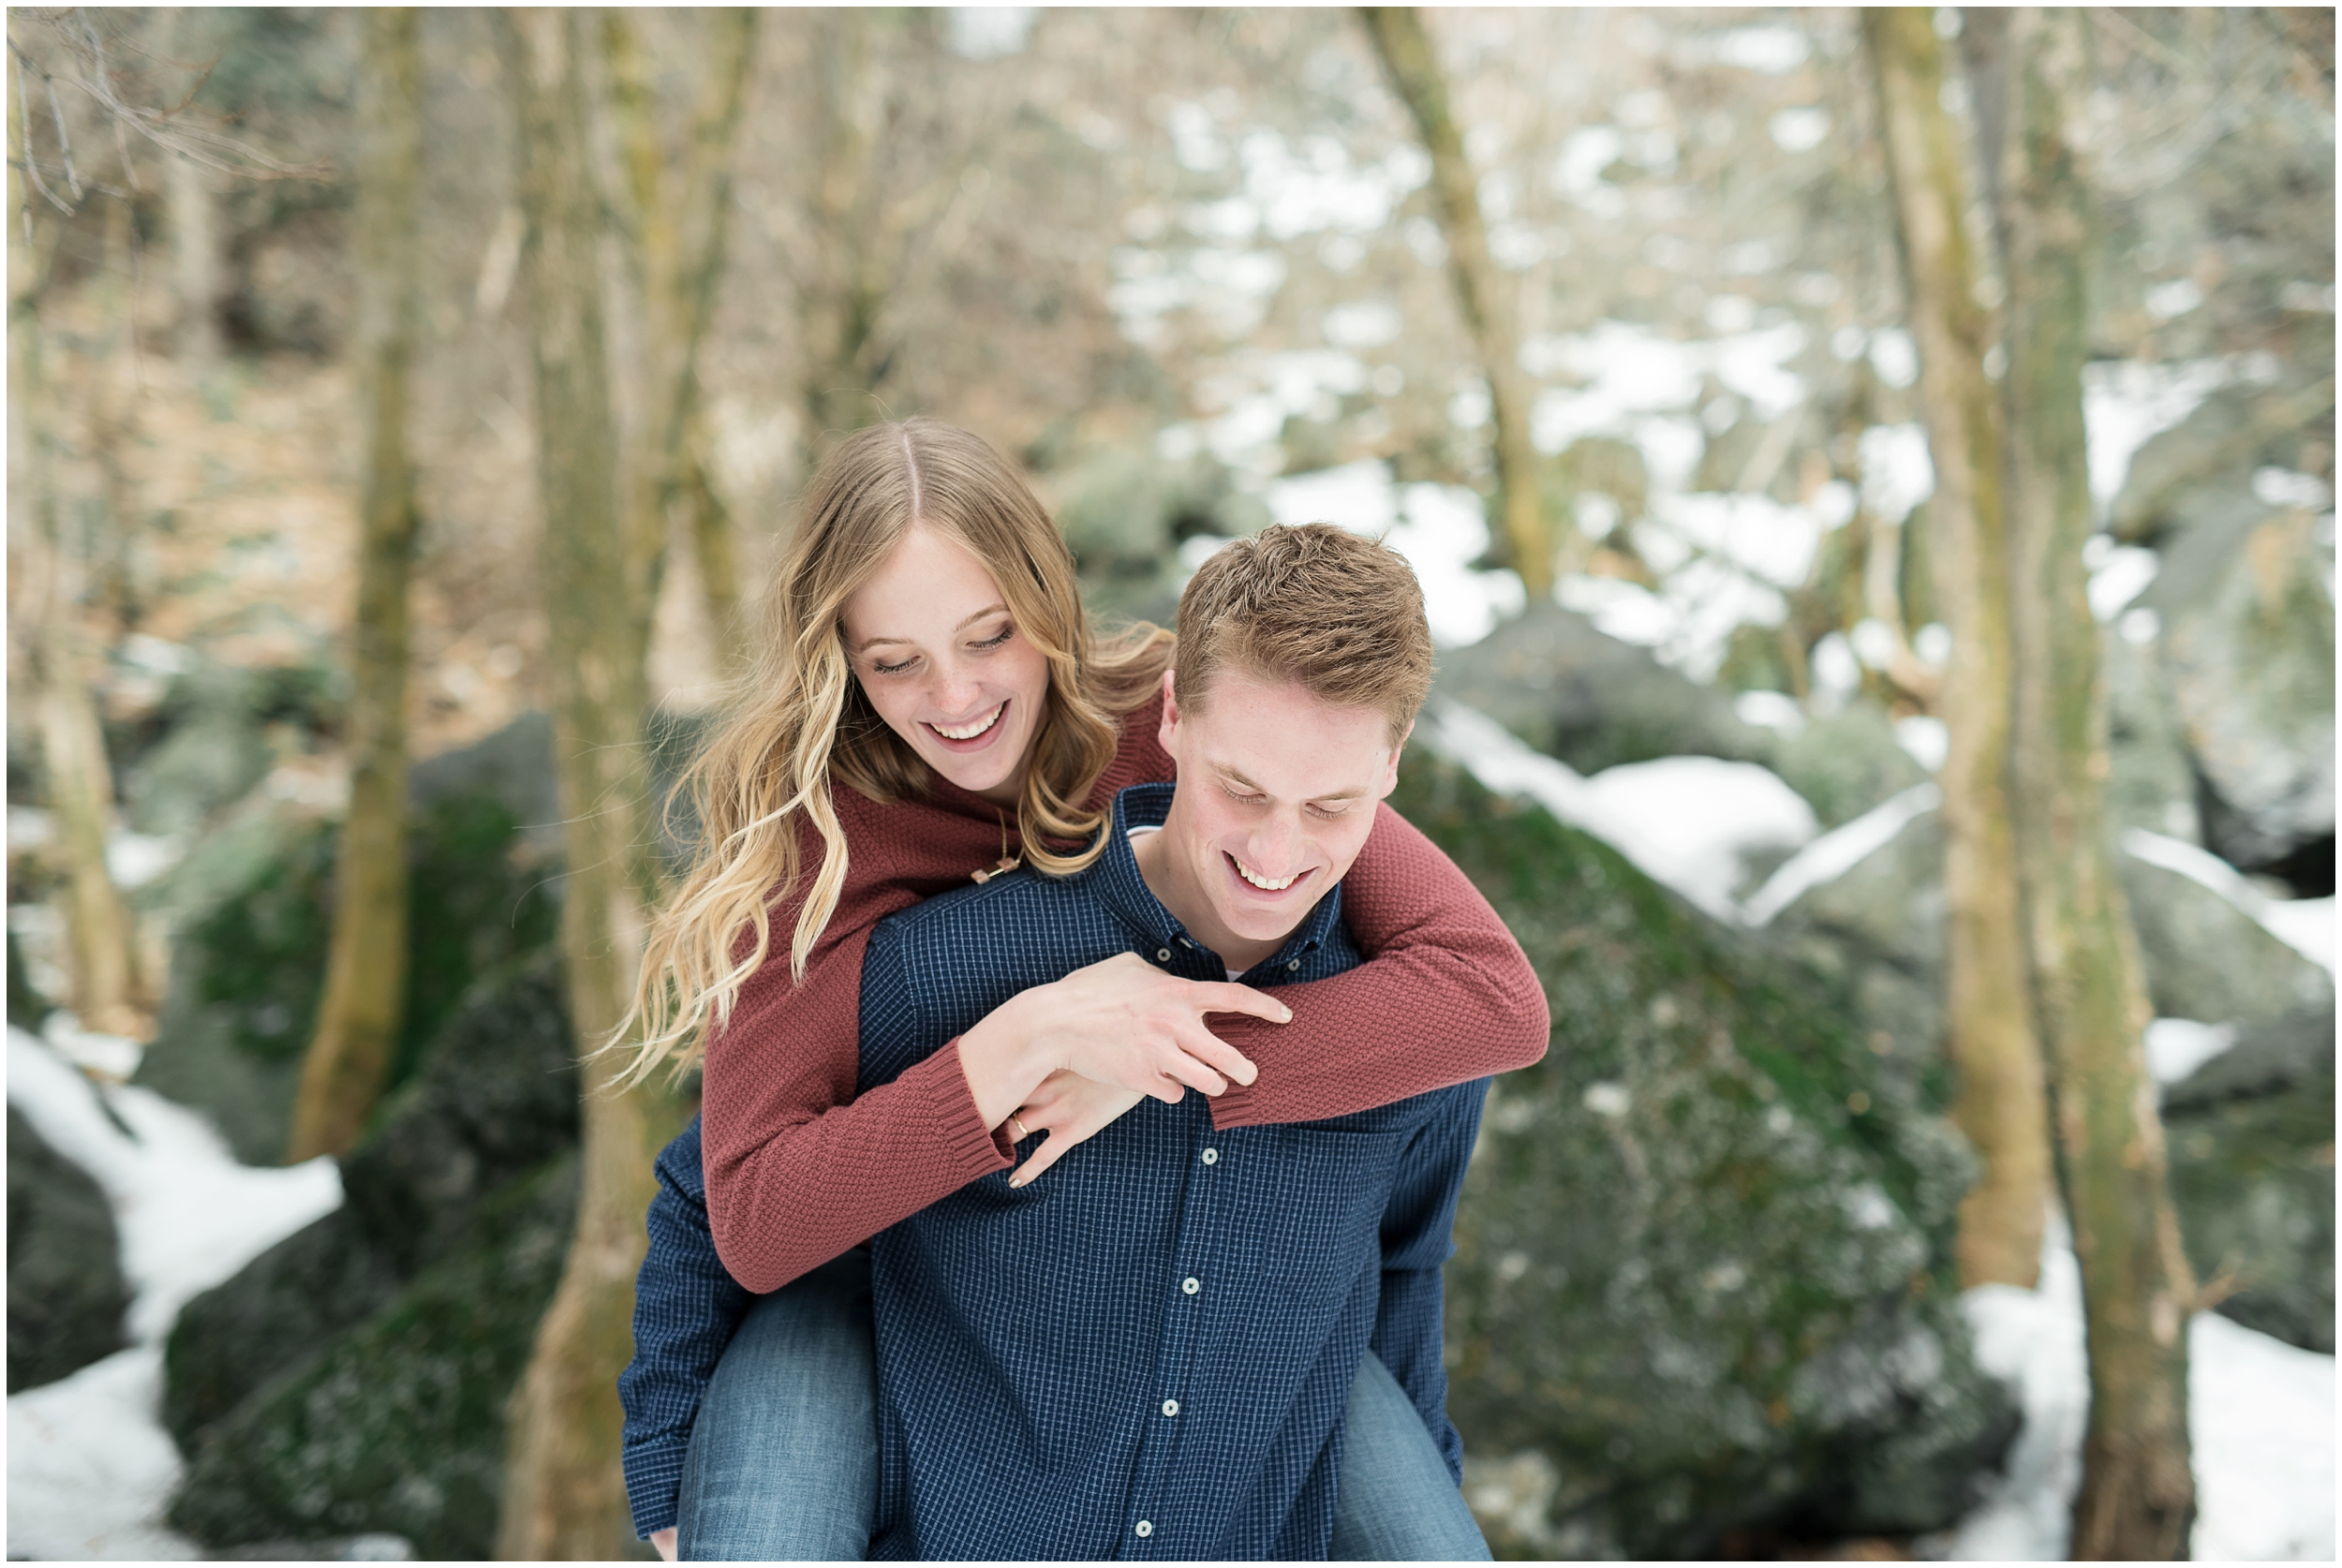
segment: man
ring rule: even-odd
[[[873,1238],[869,1266],[879,1369],[873,1558],[1324,1558],[1333,1541],[1347,1406],[1374,1366],[1388,1368],[1454,1482],[1461,1447],[1444,1413],[1440,1267],[1486,1085],[1483,1080],[1324,1122],[1215,1130],[1201,1098],[1142,1101],[1028,1187],[987,1176]],[[893,1080],[1023,989],[1130,951],[1183,978],[1294,984],[1341,972],[1361,961],[1340,922],[1340,883],[1365,841],[1429,684],[1430,653],[1417,585],[1395,554],[1333,527],[1272,528],[1209,559],[1182,600],[1178,660],[1167,684],[1161,732],[1179,782],[1124,791],[1101,860],[1065,879],[1018,872],[905,910],[876,930],[865,959],[858,1094]],[[658,1379],[654,1363],[708,1368],[744,1304],[713,1260],[663,1245],[646,1265],[629,1400],[632,1427],[665,1435],[629,1445],[630,1475],[655,1492],[673,1472],[676,1406],[696,1404],[692,1377]]]

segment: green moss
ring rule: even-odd
[[[505,1405],[527,1358],[537,1324],[558,1279],[574,1215],[575,1160],[564,1157],[501,1194],[483,1215],[477,1244],[421,1273],[379,1313],[268,1385],[206,1435],[170,1507],[170,1524],[212,1546],[381,1531],[406,1536],[423,1559],[482,1559],[492,1557],[502,1475]]]
[[[1705,920],[1602,844],[1531,808],[1490,795],[1453,766],[1411,761],[1394,803],[1471,874],[1507,922],[1545,982],[1555,1025],[1547,1059],[1496,1085],[1457,1226],[1458,1253],[1448,1271],[1451,1410],[1475,1456],[1537,1451],[1561,1477],[1543,1527],[1513,1550],[1655,1555],[1705,1552],[1727,1529],[1802,1518],[1835,1533],[1936,1528],[1954,1516],[2014,1426],[2005,1396],[1974,1369],[1952,1299],[1949,1242],[1957,1202],[1973,1171],[1965,1147],[1857,1027],[1844,984]]]

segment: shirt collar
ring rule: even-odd
[[[1096,895],[1115,914],[1160,946],[1206,951],[1149,889],[1137,865],[1129,833],[1133,827],[1161,827],[1167,819],[1176,786],[1169,783],[1141,783],[1125,788],[1116,795],[1113,818],[1104,851],[1092,871]],[[1324,946],[1340,916],[1341,890],[1339,883],[1315,905],[1267,965],[1287,960]]]

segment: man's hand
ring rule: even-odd
[[[1120,1117],[1145,1096],[1061,1070],[1051,1074],[1013,1115],[1012,1132],[1021,1128],[1023,1135],[1048,1134],[1008,1180],[1013,1189],[1028,1185],[1073,1148]]]
[[[1202,1019],[1209,1013],[1244,1013],[1279,1024],[1291,1020],[1284,1003],[1241,984],[1189,981],[1163,973],[1135,954],[1123,954],[1076,970],[1060,981],[1029,989],[1001,1005],[960,1038],[961,1061],[985,1125],[997,1128],[1054,1072],[1066,1071],[1119,1089],[1176,1103],[1190,1087],[1216,1096],[1231,1081],[1249,1086],[1258,1074],[1253,1062],[1206,1029]]]
[[[678,1527],[672,1526],[654,1532],[649,1538],[663,1561],[671,1563],[677,1561],[677,1546]]]

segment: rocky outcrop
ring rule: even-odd
[[[343,1334],[385,1308],[418,1274],[477,1244],[481,1216],[503,1190],[563,1154],[577,1138],[576,1072],[558,960],[550,953],[478,985],[443,1030],[423,1071],[386,1103],[376,1129],[342,1160],[344,1206],[261,1255],[232,1279],[185,1306],[166,1347],[163,1413],[167,1428],[190,1454],[216,1440],[215,1430],[259,1389],[319,1354]]]
[[[1494,798],[1446,764],[1410,762],[1396,804],[1476,878],[1538,967],[1552,1003],[1556,1041],[1546,1060],[1496,1085],[1460,1215],[1449,1287],[1450,1407],[1475,1459],[1475,1490],[1500,1550],[1534,1556],[1704,1556],[1731,1531],[1772,1526],[1808,1539],[1935,1529],[1956,1518],[2016,1427],[2007,1395],[1973,1367],[1948,1264],[1955,1206],[1972,1175],[1971,1156],[1931,1102],[1924,1043],[1865,1038],[1842,984],[1737,938],[1664,893],[1608,848],[1530,808]],[[1490,1469],[1537,1483],[1491,1505]]]
[[[1552,603],[1534,605],[1471,646],[1440,654],[1439,693],[1494,718],[1530,744],[1588,776],[1617,764],[1687,753],[1752,762],[1771,761],[1773,737],[1737,717],[1728,694],[1663,666],[1647,651],[1599,632],[1588,617]]]
[[[282,1156],[299,1074],[321,990],[331,926],[335,826],[286,805],[256,797],[180,863],[156,896],[183,905],[156,1039],[142,1058],[134,1081],[210,1115],[242,1161],[269,1164]],[[390,1079],[396,1086],[414,1072],[423,1049],[475,978],[551,943],[557,921],[556,858],[523,830],[559,820],[533,781],[550,776],[545,726],[526,718],[478,746],[417,766],[409,854],[408,975],[401,1035]]]
[[[124,1319],[130,1295],[120,1266],[117,1233],[109,1205],[98,1186],[86,1173],[58,1153],[11,1107],[7,1114],[7,1390],[10,1394],[56,1381],[126,1346]]]
[[[2163,1110],[2172,1184],[2190,1260],[2216,1310],[2241,1324],[2305,1349],[2332,1354],[2335,1348],[2335,1038],[2333,1012],[2295,1013],[2251,1028],[2231,1048],[2165,1092]]]

